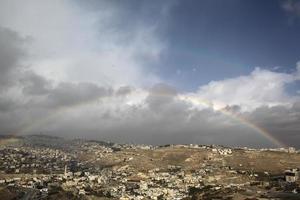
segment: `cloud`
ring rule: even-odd
[[[300,138],[299,134],[300,126],[299,124],[300,120],[300,111],[299,107],[300,101],[294,103],[291,107],[281,106],[283,105],[271,107],[263,106],[256,109],[252,112],[243,114],[247,118],[259,126],[263,127],[270,132],[273,136],[277,138],[284,143],[290,146],[294,146],[299,147],[298,142]]]
[[[151,65],[159,61],[161,52],[165,49],[167,45],[159,36],[158,32],[161,26],[157,21],[152,22],[148,13],[142,14],[146,17],[137,18],[133,13],[138,11],[129,9],[127,4],[123,3],[116,3],[104,1],[86,1],[82,2],[62,1],[56,0],[43,2],[35,0],[30,0],[23,3],[13,0],[3,0],[0,6],[0,24],[11,29],[16,31],[22,35],[27,36],[32,38],[32,43],[28,50],[30,55],[26,60],[28,66],[39,75],[42,75],[58,82],[62,81],[83,82],[92,82],[103,85],[133,85],[137,86],[147,84],[152,84],[158,81],[159,78],[152,72]],[[152,9],[159,15],[155,17],[163,21],[165,15],[163,11],[165,6],[157,6]],[[140,4],[142,12],[147,12],[146,5]],[[147,72],[147,77],[143,76]]]
[[[36,98],[40,104],[39,106],[44,106],[53,109],[57,108],[75,106],[79,104],[85,103],[92,102],[98,99],[113,95],[113,90],[109,87],[102,87],[90,82],[82,82],[78,83],[66,82],[61,82],[55,85],[54,82],[34,73],[35,72],[29,71],[25,71],[22,75],[20,81],[21,85],[20,85],[22,93],[30,103],[34,102]],[[117,91],[119,92],[126,89],[122,87]]]
[[[109,96],[111,94],[111,90],[103,87],[100,87],[92,83],[64,83],[64,82],[59,84],[59,85],[49,92],[47,100],[48,104],[52,106],[58,107],[63,106],[71,106],[75,104],[75,105],[95,100],[105,96]]]
[[[282,4],[282,9],[288,14],[290,18],[289,19],[290,23],[294,23],[295,20],[300,17],[300,1],[298,0],[284,0]]]
[[[174,103],[177,93],[175,89],[168,85],[162,84],[163,83],[153,86],[149,91],[149,93],[146,99],[145,100],[151,110],[156,111],[161,111],[167,107],[171,105],[171,103]]]
[[[72,137],[84,137],[110,140],[120,142],[152,143],[153,144],[178,143],[196,143],[209,144],[214,143],[228,145],[265,146],[273,146],[270,142],[260,135],[255,131],[232,118],[222,113],[209,108],[200,110],[193,107],[188,103],[173,96],[169,98],[165,98],[166,96],[149,93],[139,104],[131,105],[127,105],[127,100],[133,98],[135,94],[132,92],[133,97],[128,96],[127,99],[120,99],[116,96],[112,96],[100,103],[94,102],[62,112],[51,119],[44,125],[35,127],[36,130],[41,130],[47,133],[63,133]],[[153,95],[156,95],[153,101]],[[245,117],[250,117],[245,114]]]
[[[257,146],[272,146],[272,143],[250,127],[239,121],[234,115],[238,115],[269,131],[274,136],[288,144],[299,145],[294,142],[299,140],[300,102],[298,94],[291,95],[287,92],[286,86],[300,79],[299,63],[293,73],[276,72],[257,68],[250,74],[228,79],[213,81],[199,87],[199,91],[188,93],[178,91],[170,85],[166,85],[151,69],[151,65],[159,62],[161,54],[169,46],[158,36],[167,17],[172,3],[168,2],[160,6],[155,4],[149,8],[147,1],[138,4],[133,8],[128,8],[128,4],[117,1],[85,1],[74,3],[70,1],[49,1],[43,2],[30,0],[23,3],[13,0],[0,2],[0,44],[0,134],[28,134],[41,132],[70,137],[80,137],[110,140],[117,142],[131,142],[161,144],[170,143],[191,143]],[[200,102],[205,106],[199,106],[196,102]],[[200,101],[191,101],[187,99],[195,99]]]
[[[79,137],[100,139],[118,142],[130,142],[155,144],[178,143],[190,143],[235,145],[256,147],[273,146],[273,144],[250,127],[230,116],[209,107],[199,109],[189,102],[179,98],[178,95],[182,95],[169,86],[161,84],[155,86],[149,90],[131,88],[129,92],[119,95],[118,91],[123,88],[113,90],[102,88],[93,84],[81,83],[80,85],[68,83],[61,83],[46,92],[44,98],[38,98],[35,94],[23,105],[19,105],[13,109],[0,110],[1,131],[15,132],[19,134],[38,133],[40,132],[74,138]],[[296,132],[300,130],[299,123],[300,100],[289,107],[284,105],[276,106],[261,106],[251,111],[242,111],[240,106],[234,105],[226,108],[228,112],[235,113],[269,131],[275,137],[288,144],[297,146],[296,142],[299,136]]]
[[[297,62],[296,71],[296,79],[298,79],[299,81],[300,77],[300,62]]]
[[[20,79],[21,84],[23,85],[23,93],[29,95],[44,95],[50,92],[52,85],[51,81],[50,81],[43,77],[38,75],[35,73],[31,71],[26,71]]]
[[[0,97],[0,112],[3,113],[9,111],[11,111],[15,105],[8,99],[4,97]]]
[[[24,51],[23,44],[25,43],[26,39],[22,38],[17,32],[11,30],[0,26],[0,47],[1,45],[0,52],[0,90],[3,89],[11,84],[17,80],[15,78],[18,71],[20,68],[20,62],[22,58],[23,58],[25,54],[25,49]]]
[[[200,87],[197,93],[198,96],[204,99],[212,102],[215,106],[224,107],[227,105],[238,105],[242,107],[242,109],[254,109],[261,106],[266,105],[271,106],[287,104],[292,104],[296,99],[288,95],[285,88],[287,84],[291,83],[298,79],[299,70],[293,74],[289,74],[277,72],[256,68],[251,74],[244,76],[237,77],[218,81],[212,81],[206,85]]]
[[[296,0],[286,0],[288,1],[284,1],[283,5],[282,3],[282,8],[287,12],[295,15],[300,16],[300,1]]]

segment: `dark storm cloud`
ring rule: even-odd
[[[0,113],[2,113],[10,111],[16,106],[15,103],[8,99],[4,97],[0,96]]]
[[[92,83],[79,83],[77,84],[64,82],[66,83],[60,83],[59,85],[49,92],[48,98],[47,100],[50,105],[55,107],[66,106],[71,106],[75,104],[78,104],[95,100],[101,97],[103,97],[111,95],[112,93],[111,89],[103,88],[105,87],[100,87]]]
[[[44,95],[49,93],[51,89],[52,86],[50,81],[41,76],[40,76],[35,73],[31,71],[28,71],[24,73],[20,80],[21,83],[23,87],[23,93],[27,94],[28,95]]]
[[[23,74],[21,81],[23,89],[23,94],[27,95],[38,96],[46,96],[45,101],[41,104],[48,107],[53,108],[68,106],[73,106],[77,104],[85,103],[104,97],[112,95],[112,89],[105,87],[101,87],[93,83],[88,83],[84,82],[78,83],[62,82],[54,86],[52,82],[39,75],[35,74],[35,73],[31,71]]]
[[[23,48],[24,43],[26,40],[18,35],[18,33],[13,31],[9,29],[4,28],[0,26],[0,90],[3,89],[16,81],[16,77],[15,75],[17,74],[20,67],[20,63],[21,59],[25,54],[25,52]]]
[[[239,114],[241,110],[241,107],[237,105],[233,105],[231,106],[227,106],[221,110],[224,110],[234,114]]]
[[[115,94],[118,95],[122,96],[125,95],[130,94],[134,89],[132,87],[128,86],[122,86],[116,90]]]
[[[167,100],[162,96],[156,96],[156,102],[162,102],[162,104],[154,103],[155,107],[151,106],[152,101],[147,101],[146,106],[132,106],[127,109],[110,110],[109,112],[105,112],[101,115],[101,112],[85,114],[85,118],[72,118],[72,121],[66,121],[60,125],[56,131],[62,130],[67,133],[73,133],[73,136],[90,137],[103,139],[107,139],[118,142],[128,142],[157,144],[176,143],[184,143],[217,144],[230,145],[253,146],[257,147],[261,146],[270,146],[270,143],[264,138],[248,127],[244,126],[220,112],[217,112],[211,109],[206,109],[200,110],[193,108],[188,104],[180,100],[172,99]],[[95,115],[105,116],[99,120]],[[93,122],[97,119],[97,125]],[[84,131],[84,135],[80,134]]]
[[[27,42],[27,39],[22,37],[16,32],[6,28],[0,27],[0,128],[0,133],[6,133],[18,124],[17,120],[21,119],[17,116],[22,116],[22,113],[18,114],[14,112],[19,109],[21,105],[19,99],[18,95],[9,91],[17,85],[20,77],[24,68],[21,63],[22,60],[26,54],[24,46]]]
[[[168,85],[164,84],[158,84],[156,85],[150,89],[149,94],[146,100],[146,102],[149,106],[151,110],[155,111],[164,109],[174,103],[174,98],[176,97],[177,93],[175,89]]]
[[[299,147],[300,134],[300,111],[299,107],[300,101],[294,104],[294,105],[290,107],[282,106],[267,107],[267,106],[260,107],[249,113],[245,113],[246,118],[265,129],[281,141],[287,144]]]
[[[300,106],[300,102],[293,103],[293,106],[262,106],[252,111],[242,111],[241,107],[237,105],[228,106],[223,109],[237,116],[224,115],[222,112],[209,109],[194,109],[191,105],[176,98],[176,92],[173,88],[162,84],[160,84],[153,87],[150,91],[148,96],[145,100],[147,107],[137,107],[133,109],[126,110],[126,115],[121,119],[116,120],[112,113],[109,120],[115,121],[115,127],[107,129],[101,135],[116,140],[126,141],[127,135],[133,141],[158,144],[163,143],[213,143],[236,146],[236,145],[257,147],[270,146],[271,142],[255,130],[242,121],[246,120],[266,130],[274,137],[288,145],[299,147],[298,141],[300,140]],[[240,121],[238,115],[245,120]],[[119,120],[124,121],[121,124]]]
[[[193,143],[233,145],[264,146],[270,144],[254,131],[238,123],[219,112],[209,109],[199,110],[191,107],[191,105],[176,98],[176,91],[171,87],[163,84],[159,84],[150,89],[148,96],[143,100],[145,105],[138,105],[124,106],[123,101],[114,103],[112,109],[106,109],[110,100],[102,104],[96,105],[91,105],[91,109],[95,112],[81,111],[76,112],[76,108],[73,112],[58,117],[54,120],[55,128],[45,130],[54,133],[63,133],[67,136],[78,137],[83,137],[110,140],[117,142],[129,142],[157,144],[176,143]]]
[[[190,104],[177,98],[177,93],[172,87],[162,84],[157,85],[150,89],[148,95],[143,101],[144,103],[136,105],[124,106],[124,102],[127,95],[134,93],[134,89],[124,95],[115,95],[119,89],[113,91],[109,89],[104,89],[90,83],[82,83],[78,84],[70,83],[62,83],[45,92],[45,98],[40,101],[35,101],[38,96],[31,96],[32,100],[28,102],[26,106],[20,106],[16,109],[0,110],[0,120],[2,125],[2,132],[8,131],[12,132],[19,126],[20,134],[28,117],[34,126],[26,131],[33,133],[44,132],[69,137],[79,137],[100,139],[118,142],[128,142],[158,144],[177,143],[224,144],[223,145],[260,147],[271,146],[270,142],[253,130],[219,111],[214,110],[209,108],[200,110],[195,108]],[[296,141],[300,139],[297,133],[300,129],[299,124],[300,108],[298,103],[289,108],[284,106],[270,107],[260,107],[252,112],[241,112],[240,106],[232,106],[225,108],[228,111],[237,113],[247,119],[260,126],[265,128],[277,138],[284,142],[299,147]],[[70,107],[69,112],[63,112],[48,119],[55,110],[61,107]],[[75,106],[81,103],[87,103],[87,109],[83,110]],[[97,103],[92,101],[103,97],[109,97],[104,101]],[[114,103],[115,98],[119,100]],[[39,120],[43,121],[42,125]]]

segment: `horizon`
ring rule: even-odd
[[[111,141],[97,138],[93,139],[94,138],[83,138],[85,137],[70,138],[61,136],[42,134],[44,133],[40,133],[38,134],[18,135],[12,136],[14,135],[0,135],[0,141],[1,145],[5,145],[10,143],[5,140],[9,139],[17,138],[24,139],[27,137],[44,137],[52,139],[62,139],[68,142],[69,141],[74,141],[81,140],[79,141],[102,143],[117,145],[130,145],[137,146],[141,145],[155,147],[170,147],[174,146],[191,147],[193,148],[197,146],[200,147],[211,147],[209,148],[218,147],[236,149],[243,149],[245,148],[251,150],[249,149],[264,150],[284,150],[288,151],[291,148],[295,150],[296,151],[300,150],[299,148],[291,147],[293,146],[274,147],[270,147],[268,148],[263,146],[259,147],[241,146],[232,146],[217,144],[212,144],[190,143],[171,143],[153,144],[141,143],[127,142],[129,143],[115,142]],[[5,143],[2,142],[4,141]]]

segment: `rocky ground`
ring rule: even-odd
[[[116,144],[94,141],[79,140],[63,141],[59,138],[43,138],[35,137],[11,139],[7,141],[2,140],[0,150],[2,157],[0,161],[0,199],[143,199],[182,199],[186,200],[209,199],[231,199],[235,200],[252,199],[300,199],[299,179],[293,182],[287,182],[284,175],[284,170],[293,169],[297,170],[300,166],[300,153],[286,149],[263,149],[233,148],[210,145],[177,145],[157,146]],[[72,169],[75,160],[76,166]]]

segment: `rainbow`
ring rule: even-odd
[[[286,145],[281,142],[271,134],[271,133],[247,119],[229,110],[224,108],[223,104],[218,105],[214,104],[210,101],[206,100],[194,95],[184,94],[179,95],[175,96],[178,100],[188,102],[196,106],[201,105],[214,110],[215,111],[219,112],[245,126],[250,128],[265,138],[277,147],[285,147]],[[103,100],[111,98],[113,96],[106,96],[95,99],[75,104],[69,106],[61,107],[53,111],[45,117],[23,125],[20,129],[9,135],[12,137],[16,136],[22,133],[28,133],[35,128],[41,127],[41,126],[46,124],[52,119],[53,119],[60,114],[88,105],[98,102],[99,100]],[[136,95],[147,96],[147,93],[143,91],[134,91],[128,95]],[[154,95],[161,96],[169,96],[171,95],[161,92],[157,93]],[[4,139],[0,140],[0,145],[5,143]]]
[[[214,107],[212,103],[206,100],[204,100],[198,97],[192,96],[188,96],[184,95],[179,98],[193,103],[194,104],[199,104],[204,105],[213,109],[227,116],[244,125],[250,128],[260,134],[269,141],[273,144],[278,147],[285,147],[286,145],[273,136],[273,135],[262,127],[259,126],[247,119],[242,116],[230,111],[222,106],[221,108],[215,107]]]

